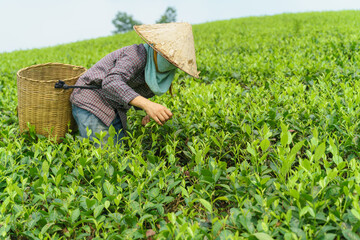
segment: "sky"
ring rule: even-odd
[[[167,7],[174,7],[177,12],[177,21],[195,24],[241,17],[271,15],[285,13],[291,13],[317,11],[360,10],[360,0],[126,0],[10,0],[0,0],[0,53],[26,49],[45,47],[111,35],[114,28],[112,21],[118,11],[125,12],[144,24],[154,24],[165,11]]]

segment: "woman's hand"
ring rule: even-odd
[[[165,122],[172,118],[173,115],[169,109],[159,104],[152,102],[146,106],[144,110],[145,110],[148,115],[158,124],[162,126]]]
[[[155,120],[156,123],[162,126],[165,122],[172,118],[173,115],[169,109],[164,106],[161,105],[153,102],[141,96],[137,96],[137,97],[133,99],[130,103],[131,105],[144,109],[148,116]],[[143,123],[145,118],[144,118],[142,122]]]

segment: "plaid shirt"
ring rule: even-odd
[[[126,129],[126,112],[132,107],[129,104],[134,98],[140,95],[146,98],[154,97],[153,93],[147,85],[145,81],[144,69],[145,69],[147,54],[146,50],[142,44],[138,45],[135,44],[130,46],[124,47],[107,55],[94,65],[79,78],[76,85],[80,86],[94,82],[102,85],[102,89],[95,90],[83,89],[74,89],[70,99],[73,104],[92,113],[100,119],[105,124],[109,127],[118,112],[124,129]]]

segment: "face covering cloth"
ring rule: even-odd
[[[143,44],[147,52],[147,60],[145,68],[145,81],[151,90],[154,94],[159,96],[167,92],[174,78],[175,73],[177,68],[172,64],[168,62],[165,58],[160,55],[162,54],[158,54],[147,44]],[[158,72],[156,66],[154,60],[154,54],[157,54],[157,60]]]

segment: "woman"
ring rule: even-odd
[[[91,130],[90,139],[95,138],[95,133],[108,132],[110,125],[114,127],[117,133],[114,140],[118,141],[125,135],[126,123],[126,112],[133,106],[144,110],[147,114],[142,121],[144,125],[152,119],[161,126],[173,116],[169,109],[147,99],[157,95],[162,95],[168,90],[173,80],[177,67],[196,78],[200,74],[197,70],[194,45],[191,25],[186,23],[170,23],[166,24],[159,24],[135,26],[135,31],[148,43],[124,47],[107,55],[93,66],[77,80],[76,86],[97,85],[102,87],[96,90],[84,89],[75,89],[70,97],[73,107],[73,115],[78,125],[81,137],[87,137],[87,128]],[[102,141],[107,142],[109,135],[108,133]]]

